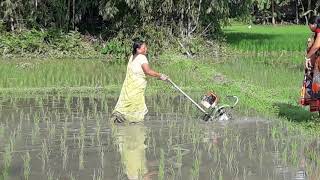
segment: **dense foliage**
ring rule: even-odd
[[[32,53],[49,55],[77,53],[81,56],[93,52],[93,54],[126,54],[131,51],[127,47],[135,37],[147,39],[150,43],[152,51],[157,55],[172,44],[188,55],[192,54],[195,46],[190,42],[191,37],[199,37],[205,40],[215,37],[220,37],[222,25],[228,23],[228,18],[236,18],[255,23],[305,23],[310,15],[318,13],[320,4],[315,0],[196,0],[97,0],[30,0],[26,1],[20,0],[0,0],[0,51],[1,55]]]

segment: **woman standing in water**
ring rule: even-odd
[[[153,77],[159,78],[161,80],[166,81],[168,77],[151,69],[146,56],[147,52],[147,44],[143,41],[137,41],[133,43],[133,47],[132,54],[129,60],[127,67],[127,71],[126,75],[121,91],[118,101],[113,111],[112,116],[112,121],[117,123],[128,122],[139,122],[143,121],[145,115],[148,111],[145,102],[145,98],[144,94],[147,83],[146,77],[147,75]]]

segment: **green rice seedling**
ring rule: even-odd
[[[11,134],[9,138],[10,151],[13,152],[14,150],[14,149],[16,142],[16,130],[14,130]]]
[[[75,133],[73,133],[73,144],[76,145],[77,143],[77,138],[78,140],[77,135],[76,133]]]
[[[17,135],[17,137],[20,137],[22,130],[22,122],[23,124],[22,120],[21,118],[16,129]]]
[[[75,180],[77,179],[73,176],[72,172],[70,172],[69,179],[71,180]]]
[[[94,107],[94,112],[93,112],[93,119],[100,120],[99,113],[97,109],[97,107]],[[95,105],[96,106],[96,105]]]
[[[107,112],[105,113],[109,112],[109,108],[107,102],[105,105],[104,112]]]
[[[43,173],[45,171],[46,163],[47,161],[48,163],[49,157],[49,152],[47,142],[46,140],[43,140],[42,144],[41,155],[42,165],[42,169]]]
[[[28,180],[30,175],[31,170],[30,165],[31,158],[29,152],[28,152],[22,157],[24,164],[24,179]]]
[[[287,163],[288,161],[288,150],[286,146],[285,148],[282,152],[282,159],[284,163]]]
[[[175,149],[176,151],[176,155],[177,153],[176,158],[177,164],[181,164],[180,168],[179,166],[180,169],[182,165],[182,150],[179,144]]]
[[[4,169],[0,177],[2,179],[8,179],[9,173],[7,169]]]
[[[91,135],[93,136],[90,136],[91,142],[91,146],[94,146],[95,144],[95,136]]]
[[[193,135],[192,138],[193,152],[196,152],[198,149],[198,145],[197,136],[195,135]]]
[[[185,138],[187,134],[187,122],[185,121],[183,121],[182,128],[182,139],[186,139]]]
[[[216,174],[215,173],[215,169],[214,171],[211,167],[209,170],[209,174],[210,180],[215,180]]]
[[[249,158],[251,161],[253,157],[253,147],[251,141],[252,140],[249,140],[248,144],[248,148]]]
[[[126,178],[126,174],[125,174],[123,166],[125,165],[121,164],[117,166],[117,179],[124,179],[125,176]]]
[[[75,116],[72,112],[71,117],[71,122],[74,122]]]
[[[153,152],[154,156],[156,156],[156,149],[157,145],[156,140],[154,135],[152,138],[152,142]]]
[[[94,170],[94,173],[92,177],[92,180],[102,180],[103,178],[103,170],[100,169],[96,170],[98,171]]]
[[[49,180],[54,180],[54,171],[53,173],[51,169],[48,169],[47,174],[46,172],[47,178]]]
[[[227,166],[230,172],[232,171],[232,166],[234,161],[234,157],[235,158],[233,153],[231,151],[229,154],[228,152],[227,161]]]
[[[317,158],[315,162],[315,164],[319,164],[320,162],[319,154],[317,154]],[[317,167],[316,166],[318,174],[320,175],[320,169]]]
[[[262,174],[263,166],[263,152],[260,152],[259,155],[259,164],[260,170],[260,174]]]
[[[172,129],[170,130],[169,128],[169,134],[167,142],[168,149],[168,153],[170,153],[170,148],[171,150],[170,146],[171,148],[173,143],[172,133]]]
[[[237,151],[240,152],[241,150],[241,141],[239,133],[236,137],[236,141]]]
[[[165,163],[164,155],[164,151],[161,147],[160,152],[159,168],[158,179],[160,180],[164,180],[165,178],[164,174],[165,172],[165,166],[164,161]]]
[[[243,178],[242,176],[243,180],[245,180],[247,179],[247,170],[245,166],[243,169]]]
[[[15,114],[14,113],[10,113],[10,118],[9,116],[7,120],[9,121],[10,120],[11,121],[16,119],[15,116]]]
[[[1,122],[0,125],[0,139],[3,139],[5,134],[5,128],[3,124]]]
[[[10,148],[12,148],[10,143],[5,146],[5,151],[3,155],[4,167],[4,172],[8,171],[11,165],[12,159],[12,155],[13,149]]]
[[[84,113],[85,113],[85,107],[84,102],[82,97],[80,95],[79,99],[80,97],[80,109],[81,111],[79,112]]]
[[[49,126],[49,135],[50,139],[54,139],[56,132],[55,124],[51,123]]]
[[[168,179],[172,179],[173,180],[176,178],[176,174],[175,170],[174,165],[171,165],[168,171],[169,176]]]
[[[101,167],[103,170],[104,166],[104,147],[102,146],[100,146],[100,155]]]
[[[146,150],[149,154],[152,144],[151,140],[152,138],[152,134],[151,130],[147,129],[146,130],[146,142],[145,140],[146,144],[146,148],[147,146]]]
[[[6,123],[5,121],[6,127],[9,127],[9,118],[6,118]]]
[[[225,136],[225,139],[223,141],[223,151],[224,153],[228,152],[228,146],[229,140],[228,136]]]
[[[29,113],[28,115],[27,113],[26,118],[28,122],[29,125],[31,122],[31,118]]]
[[[100,134],[101,124],[100,126],[100,121],[96,121],[97,125],[96,123],[96,136],[98,144],[101,144]]]
[[[58,97],[58,101],[57,99],[58,104],[61,104],[62,102],[62,97],[61,92],[58,92],[57,97]]]
[[[60,155],[63,156],[64,149],[66,148],[66,144],[65,139],[63,135],[63,133],[60,137]]]
[[[88,111],[87,110],[86,117],[85,119],[87,120],[90,120],[91,118],[90,112]]]
[[[181,127],[177,125],[176,130],[175,132],[177,132],[175,133],[179,135],[175,135],[174,138],[174,142],[179,143],[181,140],[180,141],[181,137]]]
[[[213,145],[210,141],[209,141],[205,143],[206,146],[205,147],[208,155],[211,156],[211,152]]]
[[[79,168],[80,170],[84,169],[84,143],[85,142],[81,143],[81,147],[79,155]]]
[[[223,180],[223,169],[220,169],[219,174],[218,180],[219,178],[219,180]]]
[[[235,169],[235,171],[234,175],[235,179],[240,179],[239,174],[240,170],[239,169],[239,164],[240,164],[238,160],[235,164],[234,171]]]
[[[273,143],[273,147],[275,152],[278,152],[279,150],[279,141],[278,140],[274,140]]]
[[[65,147],[63,150],[63,156],[62,163],[63,161],[62,165],[64,171],[65,170],[67,169],[67,165],[68,161],[67,163],[68,159],[68,147]]]
[[[291,146],[290,148],[291,154],[290,158],[293,164],[298,164],[298,153],[297,155],[298,149],[298,145],[295,139],[292,143],[291,141],[290,147]]]
[[[313,176],[314,172],[315,172],[314,168],[310,165],[309,165],[307,166],[306,167],[306,172],[309,176]]]
[[[52,107],[56,107],[56,96],[52,96]]]
[[[263,136],[260,141],[261,147],[261,151],[264,152],[265,151],[266,141],[266,140]]]
[[[220,158],[221,152],[220,152],[218,147],[217,146],[213,146],[213,151],[214,157],[213,155],[214,161],[215,161],[219,162],[220,160]]]
[[[191,176],[193,180],[195,180],[199,179],[200,171],[201,158],[201,154],[199,151],[198,156],[196,156],[193,162],[193,165],[191,171]]]
[[[63,126],[64,124],[63,129],[63,138],[66,139],[67,137],[68,131],[67,120],[65,120]]]
[[[84,139],[85,135],[86,128],[85,127],[84,122],[82,119],[81,122],[80,127],[81,125],[80,130],[80,136],[82,140]]]
[[[84,137],[78,136],[77,135],[78,143],[78,149],[82,148],[81,147],[82,141],[84,141]]]

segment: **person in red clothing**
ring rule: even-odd
[[[305,60],[305,89],[304,93],[305,98],[320,98],[320,51],[319,53],[320,45],[320,16],[312,16],[309,20],[309,26],[310,30],[314,33],[312,37],[308,39],[306,55]]]

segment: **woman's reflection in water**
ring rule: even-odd
[[[143,179],[145,180],[152,179],[149,177],[153,174],[148,173],[146,161],[146,155],[145,151],[147,147],[145,144],[146,134],[146,128],[143,123],[132,123],[128,124],[120,124],[122,125],[116,124],[114,127],[114,133],[116,141],[119,147],[119,151],[121,154],[121,161],[124,166],[125,172],[129,180]]]

